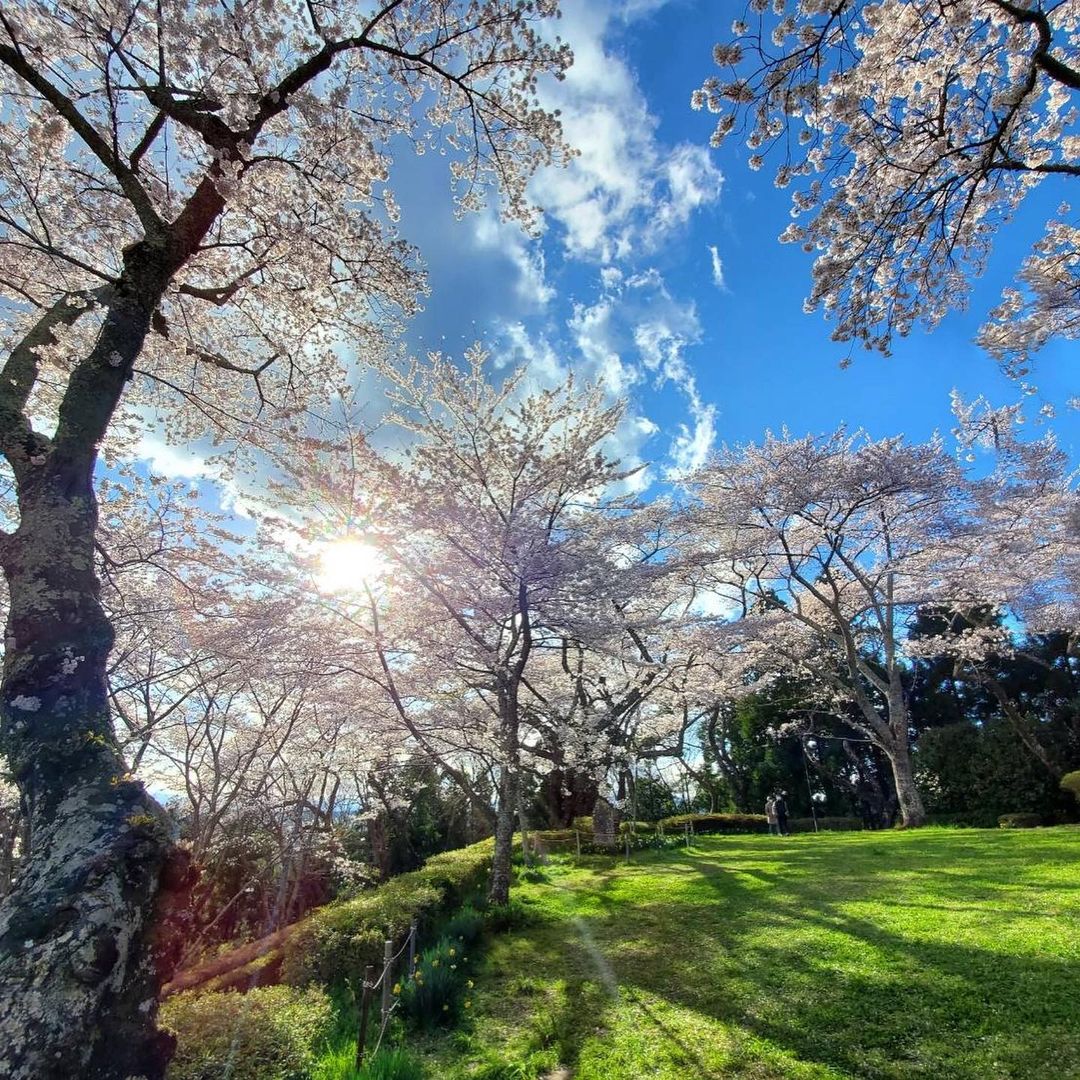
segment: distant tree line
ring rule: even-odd
[[[904,672],[916,777],[931,823],[994,827],[1003,814],[1029,811],[1049,822],[1078,820],[1077,801],[1060,787],[1061,776],[1080,761],[1080,662],[1068,634],[1030,634],[1009,654],[995,657],[988,668],[976,673],[945,656],[916,660]],[[842,717],[805,704],[814,696],[807,684],[785,679],[769,689],[715,706],[700,725],[701,761],[687,766],[691,787],[658,775],[638,782],[638,817],[651,820],[680,811],[760,813],[769,794],[783,789],[793,816],[858,816],[875,828],[896,823],[898,804],[891,770],[884,754]],[[961,615],[921,610],[910,632],[914,636],[939,634],[971,623]],[[1014,703],[1020,717],[1012,717],[1001,702]]]

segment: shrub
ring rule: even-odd
[[[471,904],[467,904],[454,913],[442,926],[441,935],[453,941],[459,941],[464,945],[472,945],[478,940],[484,930],[484,915]]]
[[[529,834],[530,842],[553,843],[557,844],[576,841],[576,834],[580,834],[582,830],[570,829],[544,830],[534,831]]]
[[[459,1017],[463,989],[467,989],[465,967],[467,956],[460,941],[444,938],[417,956],[414,971],[411,976],[395,984],[395,992],[400,998],[401,1007],[405,1015],[423,1029],[453,1024]]]
[[[837,816],[818,816],[817,821],[817,830],[822,831],[858,831],[864,827],[861,818]],[[815,832],[814,818],[808,817],[806,818],[791,818],[788,823],[789,829],[792,833]]]
[[[506,904],[492,905],[485,911],[485,920],[488,929],[495,933],[518,929],[533,925],[538,921],[538,916],[519,899],[512,897]]]
[[[448,908],[460,906],[485,887],[488,880],[494,844],[488,839],[468,847],[442,853],[429,859],[421,869],[403,877],[413,878],[443,890],[443,904]]]
[[[1070,792],[1080,801],[1080,770],[1065,774],[1060,781],[1060,789]]]
[[[531,832],[528,837],[530,853],[542,861],[551,854],[573,854],[582,840],[589,842],[592,837],[592,833],[583,834],[572,829],[564,830],[548,830]],[[524,859],[515,859],[515,863],[524,863]]]
[[[1042,815],[1035,813],[1012,813],[1001,815],[998,819],[998,824],[1000,828],[1031,828],[1040,826],[1042,823]]]
[[[660,823],[667,831],[682,831],[688,824],[694,833],[764,833],[768,831],[768,824],[765,815],[729,813],[721,814],[687,814],[677,815],[663,819]]]
[[[653,822],[637,821],[631,821],[627,820],[620,823],[619,828],[620,833],[643,834],[650,834],[656,832],[657,828],[657,823]]]
[[[177,1050],[167,1074],[169,1080],[217,1080],[228,1075],[233,1080],[306,1080],[315,1061],[315,1052],[331,1034],[334,1022],[330,1000],[324,992],[313,988],[302,990],[281,986],[255,989],[244,995],[234,991],[177,995],[167,1001],[161,1009],[161,1023],[177,1033]]]
[[[381,967],[385,939],[402,940],[414,919],[422,929],[433,929],[439,918],[476,893],[486,881],[491,859],[491,841],[434,856],[421,869],[397,877],[350,900],[325,906],[300,924],[285,945],[281,979],[288,984],[302,986],[315,981],[334,986],[361,979],[366,965]]]
[[[350,1042],[324,1055],[318,1062],[311,1074],[311,1080],[424,1080],[423,1070],[420,1064],[401,1048],[382,1049],[365,1060],[363,1067],[357,1071],[355,1064],[355,1042]]]
[[[627,850],[634,851],[671,848],[681,842],[681,836],[677,835],[662,836],[656,833],[646,834],[623,834],[614,845],[597,844],[591,839],[581,841],[581,854],[617,856]]]

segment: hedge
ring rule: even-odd
[[[1060,781],[1060,789],[1071,792],[1080,802],[1080,770],[1066,773]]]
[[[1022,813],[1013,813],[1001,815],[998,819],[999,828],[1033,828],[1043,825],[1043,818],[1041,814],[1024,812]]]
[[[163,1004],[160,1015],[161,1023],[177,1035],[177,1051],[166,1073],[168,1080],[219,1080],[227,1076],[232,1080],[306,1080],[335,1023],[330,998],[321,989],[278,986],[255,989],[244,995],[235,991],[177,995]]]
[[[529,847],[532,854],[542,859],[549,855],[609,855],[625,852],[628,846],[631,851],[666,848],[679,838],[677,834],[672,834],[667,837],[660,836],[653,828],[632,833],[628,830],[621,831],[611,844],[597,843],[591,832],[570,829],[529,832]]]
[[[681,814],[662,819],[659,824],[667,831],[682,831],[688,824],[693,833],[764,833],[768,831],[767,818],[763,815],[731,813],[719,813],[717,814]]]
[[[927,814],[926,819],[926,825],[962,828],[993,828],[997,826],[998,815],[991,810],[987,811],[983,810],[943,814]]]
[[[419,870],[399,876],[348,901],[332,903],[316,910],[304,919],[266,937],[223,954],[198,967],[179,972],[163,989],[163,997],[190,990],[246,989],[281,982],[303,986],[314,981],[336,982],[356,976],[368,963],[381,963],[385,937],[400,938],[414,918],[423,926],[429,926],[439,915],[458,907],[486,884],[492,853],[491,839],[466,848],[435,855]],[[345,958],[339,963],[332,952],[341,947]]]
[[[768,833],[768,819],[763,815],[728,813],[712,814],[682,814],[663,819],[659,824],[669,833],[683,831],[688,824],[694,833],[714,833],[733,834]],[[832,816],[818,816],[817,828],[822,831],[857,831],[863,828],[861,819],[854,817]],[[789,818],[788,827],[791,832],[815,832],[814,818],[801,818]]]
[[[285,942],[281,981],[297,987],[317,982],[332,986],[361,978],[366,965],[380,966],[385,939],[401,940],[415,920],[423,931],[432,931],[441,916],[447,915],[483,888],[488,878],[492,854],[491,839],[474,845],[432,857],[421,869],[399,876],[352,899],[330,904],[309,915]]]
[[[834,816],[818,816],[817,821],[817,829],[821,831],[858,831],[863,829],[863,823],[861,819],[856,817]],[[815,832],[814,818],[792,818],[787,822],[791,832]]]
[[[653,822],[624,820],[620,823],[619,828],[620,833],[639,833],[650,834],[656,832],[657,828],[657,823]]]

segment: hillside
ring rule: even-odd
[[[1080,1078],[1080,828],[1025,831],[944,831],[696,838],[693,849],[639,854],[631,865],[596,857],[572,866],[555,862],[516,892],[530,915],[529,925],[494,940],[477,975],[469,1024],[455,1035],[422,1042],[427,1074],[444,1078],[598,1080],[725,1078],[939,1077],[958,1080]]]

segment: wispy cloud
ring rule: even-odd
[[[624,260],[637,252],[655,250],[698,209],[718,201],[723,179],[705,147],[687,143],[665,146],[657,136],[658,124],[629,66],[607,41],[620,22],[656,9],[660,3],[644,3],[632,14],[611,4],[592,2],[567,9],[559,31],[574,49],[575,60],[565,80],[544,88],[545,104],[559,109],[567,138],[581,153],[566,169],[547,169],[535,178],[531,191],[550,216],[559,224],[566,253],[573,258],[608,263]]]
[[[716,409],[714,405],[703,403],[695,392],[688,405],[692,421],[690,425],[681,422],[669,449],[670,464],[666,471],[666,477],[671,480],[678,480],[700,468],[707,460],[716,442]]]
[[[716,441],[716,407],[702,399],[686,352],[701,341],[701,327],[695,305],[672,296],[662,275],[654,268],[628,276],[609,267],[599,271],[600,296],[591,303],[576,302],[566,323],[569,339],[563,343],[561,332],[531,332],[522,321],[503,325],[495,351],[508,363],[528,365],[530,382],[552,386],[562,381],[570,369],[603,387],[611,399],[626,398],[629,403],[626,417],[609,450],[631,468],[658,457],[661,477],[674,480],[703,464]],[[650,413],[661,406],[663,412],[682,414],[667,430],[667,445],[657,442],[665,433]],[[635,478],[635,487],[645,488],[659,475],[645,470]]]
[[[135,450],[135,456],[145,462],[149,469],[156,475],[170,479],[193,479],[211,475],[212,471],[206,458],[194,449],[172,445],[153,432],[146,432],[141,436]]]
[[[714,283],[719,290],[727,291],[723,265],[718,249],[717,245],[709,245],[708,248],[711,258],[712,275]]]
[[[497,252],[513,266],[517,275],[513,285],[515,293],[527,310],[543,310],[555,297],[555,289],[547,282],[545,255],[541,244],[530,239],[517,224],[502,220],[490,209],[473,217],[473,242],[480,251]]]

